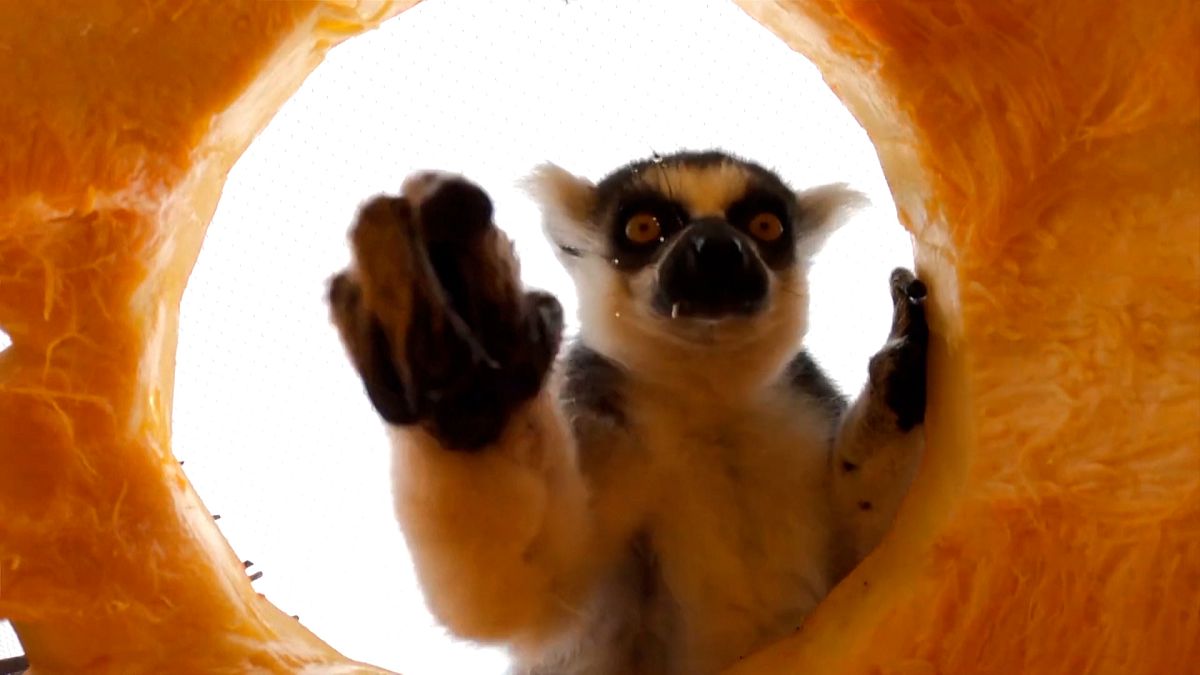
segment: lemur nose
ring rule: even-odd
[[[723,235],[714,236],[704,235],[697,235],[690,242],[697,264],[700,268],[717,269],[737,269],[746,264],[747,258],[743,243],[738,237]]]
[[[683,239],[678,247],[670,250],[661,264],[655,302],[658,311],[673,318],[688,317],[717,318],[728,315],[749,315],[763,308],[769,289],[768,271],[754,252],[753,244],[721,217],[695,220],[682,235]]]
[[[701,235],[696,237],[692,241],[692,245],[697,255],[705,255],[705,251],[714,252],[719,252],[723,249],[727,249],[737,253],[742,253],[743,249],[741,241],[735,238],[722,237],[718,238],[714,238],[710,236]]]

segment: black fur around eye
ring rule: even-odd
[[[632,270],[641,268],[653,261],[663,244],[686,225],[687,215],[682,206],[658,194],[648,193],[626,196],[616,210],[612,219],[612,238],[614,253],[613,263],[619,268]],[[648,233],[653,229],[653,237]]]
[[[741,199],[730,206],[725,213],[728,222],[753,238],[765,263],[774,270],[789,266],[795,259],[795,238],[793,224],[793,206],[774,192],[751,190]]]
[[[783,225],[785,231],[791,231],[791,210],[788,204],[772,193],[752,191],[726,209],[726,216],[729,222],[735,226],[743,229],[748,227],[754,219],[764,214],[774,215]]]

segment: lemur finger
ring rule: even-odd
[[[428,295],[428,288],[423,284],[414,253],[419,244],[415,241],[411,205],[403,198],[380,195],[369,200],[360,208],[349,236],[354,259],[353,273],[362,295],[361,302],[365,310],[373,315],[392,338],[392,352],[402,360],[405,349],[404,338],[413,317],[414,301],[419,295]]]
[[[518,381],[518,393],[523,396],[531,395],[540,389],[546,374],[551,368],[561,343],[564,324],[562,307],[559,301],[551,294],[539,291],[533,291],[525,294],[524,300],[527,332],[528,336],[521,353],[514,361],[514,376]]]
[[[913,331],[925,332],[924,303],[927,293],[926,285],[910,271],[903,268],[897,268],[890,275],[890,290],[893,303],[893,318],[890,338],[904,337]]]
[[[903,300],[911,302],[922,302],[927,294],[927,289],[923,281],[916,277],[910,270],[903,268],[895,268],[891,274],[890,281],[893,302],[899,302]]]
[[[404,195],[414,206],[415,229],[419,234],[417,264],[433,286],[431,293],[416,300],[426,311],[415,313],[408,337],[408,359],[412,364],[420,411],[428,418],[430,429],[447,449],[476,450],[495,440],[515,407],[537,394],[558,350],[562,327],[562,311],[556,299],[544,293],[522,293],[516,258],[511,243],[492,222],[492,202],[481,188],[458,176],[427,173],[413,176],[405,182]]]
[[[548,294],[532,292],[525,295],[518,317],[522,324],[521,330],[505,338],[509,345],[502,362],[494,364],[460,362],[459,378],[438,390],[436,399],[430,406],[432,432],[447,449],[465,451],[479,450],[496,439],[517,407],[537,394],[543,385],[560,345],[562,329],[562,310],[557,300]]]
[[[330,306],[332,318],[339,328],[342,328],[342,322],[351,318],[361,310],[361,290],[348,272],[341,272],[329,280],[327,296]]]
[[[344,271],[331,279],[328,295],[332,318],[354,366],[363,382],[369,400],[383,418],[391,424],[412,424],[416,419],[416,410],[411,390],[395,365],[387,336],[380,322],[363,308],[361,287]]]
[[[530,305],[540,320],[538,324],[541,328],[540,335],[540,342],[556,342],[560,340],[562,330],[564,326],[564,317],[562,305],[554,295],[541,291],[531,291],[525,295],[526,302]]]
[[[899,301],[907,296],[907,289],[916,279],[915,275],[909,270],[905,268],[895,268],[891,273],[889,279],[891,294],[894,303]]]
[[[360,366],[362,352],[360,342],[364,313],[361,301],[361,291],[356,282],[352,280],[349,272],[342,272],[333,277],[328,284],[327,301],[330,307],[330,317],[337,330],[341,340],[356,367]]]
[[[421,225],[421,234],[428,242],[464,243],[493,229],[493,207],[489,197],[481,188],[458,176],[436,172],[422,172],[407,178],[402,187],[402,194],[417,205],[418,219]]]
[[[449,336],[464,343],[469,360],[495,364],[504,359],[510,347],[507,337],[513,334],[519,324],[520,283],[511,244],[500,230],[493,225],[491,201],[483,190],[462,178],[445,174],[423,173],[406,180],[404,190],[416,206],[416,216],[423,246],[423,263],[436,288],[432,294],[431,319],[444,320]]]

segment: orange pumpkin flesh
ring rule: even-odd
[[[1200,7],[1193,0],[1024,2],[895,0],[741,0],[742,7],[815,62],[876,144],[903,223],[915,234],[919,272],[931,281],[935,330],[925,465],[888,541],[822,605],[800,634],[733,669],[735,673],[1156,674],[1182,672],[1200,663],[1200,48]]]
[[[170,453],[170,419],[178,308],[181,295],[230,165],[331,46],[401,10],[408,3],[302,2],[134,3],[104,0],[57,0],[51,3],[0,3],[0,92],[0,295],[0,324],[14,343],[0,358],[0,616],[11,618],[37,672],[293,672],[311,664],[353,665],[257,593]]]
[[[736,673],[1162,673],[1200,662],[1200,177],[1200,21],[1190,0],[1017,2],[893,0],[742,0],[744,7],[816,62],[874,140],[935,301],[928,458],[892,538],[832,595],[798,636],[743,662]],[[168,451],[177,305],[230,164],[331,45],[412,4],[337,2],[122,3],[117,0],[0,3],[0,276],[0,324],[15,344],[0,356],[0,616],[12,617],[37,672],[225,672],[359,669],[258,595]]]

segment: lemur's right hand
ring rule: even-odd
[[[523,290],[511,243],[492,221],[492,203],[483,190],[461,177],[422,172],[406,180],[400,197],[376,196],[361,208],[350,234],[354,263],[331,281],[328,297],[335,325],[375,409],[392,425],[423,425],[445,447],[458,450],[478,450],[497,440],[513,411],[538,393],[558,351],[563,326],[561,305],[551,294]]]

